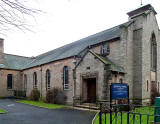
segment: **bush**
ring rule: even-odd
[[[118,100],[119,107],[119,111],[128,111],[129,110],[129,106],[128,99],[122,99]]]
[[[155,97],[159,97],[160,95],[160,93],[158,91],[156,86],[154,86],[151,92],[151,105],[155,104],[154,103],[154,101]]]
[[[31,92],[29,99],[31,100],[38,101],[40,97],[40,93],[38,89],[33,89]]]
[[[65,94],[64,96],[64,91],[62,89],[58,88],[53,88],[49,90],[48,90],[46,94],[46,102],[56,104],[65,104],[66,98]]]

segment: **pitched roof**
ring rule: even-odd
[[[103,31],[87,37],[71,43],[61,47],[45,53],[38,56],[36,58],[33,62],[26,66],[24,67],[27,68],[33,67],[39,65],[40,65],[54,61],[70,57],[77,55],[82,51],[89,46],[91,46],[102,42],[111,40],[112,39],[120,37],[120,26],[124,25],[127,26],[131,23],[130,21],[125,23],[124,23],[120,25],[114,27]]]
[[[101,43],[102,42],[107,41],[120,37],[120,27],[122,26],[126,26],[130,25],[131,22],[129,21],[127,22],[109,29],[103,31],[87,37],[71,43],[63,46],[59,48],[53,50],[37,56],[36,55],[35,59],[26,57],[13,55],[9,54],[4,54],[4,65],[1,65],[0,63],[0,68],[13,69],[21,70],[44,64],[55,61],[63,59],[70,57],[76,56],[77,55],[89,46],[90,46]]]
[[[0,64],[0,68],[9,69],[20,70],[24,68],[24,66],[28,64],[34,60],[32,58],[20,56],[8,54],[4,53],[4,64]]]
[[[108,58],[107,57],[103,57],[97,54],[92,51],[88,51],[91,53],[98,59],[106,65],[110,65],[109,68],[109,70],[122,73],[125,73],[125,71],[123,67],[119,66],[118,66],[114,63]]]

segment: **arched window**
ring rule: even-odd
[[[123,79],[121,78],[119,82],[122,83],[123,83]]]
[[[46,72],[46,90],[50,89],[50,71],[49,68]]]
[[[151,69],[152,71],[156,71],[157,63],[157,49],[156,38],[154,34],[152,34],[151,43]]]
[[[33,74],[33,88],[37,88],[37,73],[35,71]]]
[[[158,84],[158,90],[157,90],[159,94],[159,87],[160,89],[159,85],[159,81]]]
[[[24,91],[28,90],[27,89],[27,76],[28,75],[24,74]]]
[[[12,74],[8,74],[7,77],[7,89],[12,89],[13,87],[13,79]]]
[[[147,79],[147,93],[149,90],[149,83]]]
[[[64,90],[70,88],[68,87],[69,81],[69,75],[68,66],[64,66],[63,74],[64,80]]]

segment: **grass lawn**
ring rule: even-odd
[[[67,107],[63,105],[53,104],[45,103],[41,101],[35,101],[25,100],[21,100],[16,102],[21,103],[22,103],[35,106],[49,109],[54,109]]]
[[[146,107],[144,108],[137,108],[133,111],[130,112],[132,112],[144,114],[144,115],[141,116],[141,124],[147,124],[147,117],[146,113],[147,114],[153,115],[154,113],[154,109],[152,108]],[[121,124],[121,113],[122,115],[122,124],[127,124],[127,114],[126,112],[120,113],[121,112],[117,113],[118,118],[115,119],[115,112],[112,116],[112,124]],[[133,114],[130,114],[129,118],[129,122],[132,123],[134,123],[134,121],[132,120],[135,120],[135,123],[139,124],[140,124],[140,117],[139,115],[135,115],[135,119],[133,119],[134,118]],[[102,116],[102,124],[105,124],[105,119],[107,124],[110,123],[110,114],[106,114],[106,118],[105,115],[104,113]],[[95,120],[94,124],[99,124],[99,115],[98,115]],[[149,123],[153,121],[154,121],[154,116],[149,116]]]
[[[0,108],[0,114],[8,113],[6,111]]]

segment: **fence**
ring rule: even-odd
[[[155,112],[155,109],[159,109],[157,110],[160,111],[160,106],[150,106],[136,105],[130,104],[112,105],[110,108],[110,105],[106,103],[100,103],[99,121],[99,124],[149,124],[154,123],[156,119],[160,120],[160,115],[157,115],[153,112]]]
[[[15,90],[14,91],[14,96],[17,97],[26,97],[26,92],[25,91]]]

